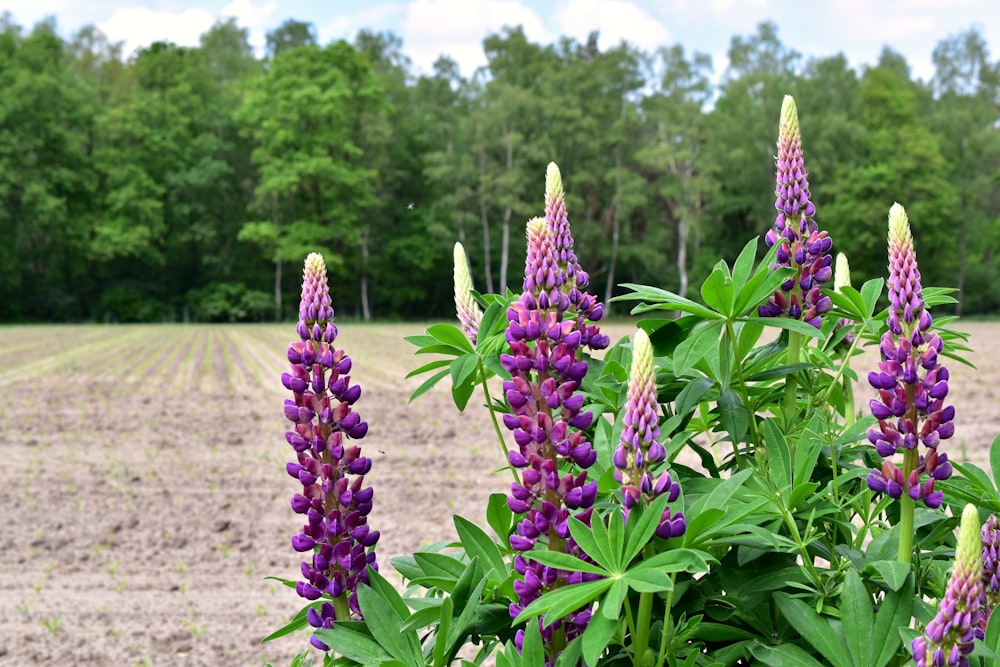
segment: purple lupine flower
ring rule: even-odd
[[[647,502],[666,492],[670,503],[675,501],[681,492],[679,486],[665,470],[654,480],[649,468],[665,460],[667,451],[659,441],[658,408],[652,345],[646,332],[640,328],[634,336],[632,364],[621,440],[613,455],[615,478],[622,486],[624,509],[623,515],[626,520],[630,509],[640,502]],[[686,526],[683,513],[672,514],[668,507],[662,515],[655,533],[658,537],[667,538],[680,536],[685,532]]]
[[[982,577],[983,563],[978,510],[971,504],[967,504],[963,512],[960,527],[955,562],[945,595],[941,601],[938,613],[928,624],[923,635],[913,640],[911,648],[917,667],[945,666],[954,667],[965,667],[969,665],[968,654],[972,652],[983,586]]]
[[[473,288],[472,280],[468,265],[468,260],[464,248],[461,243],[456,242],[454,249],[454,295],[457,315],[464,333],[475,346],[480,323],[483,313],[471,293]]]
[[[371,468],[371,460],[361,455],[361,447],[349,443],[365,436],[369,427],[351,407],[361,395],[361,387],[350,383],[351,358],[333,345],[338,332],[328,290],[325,262],[320,254],[314,253],[306,258],[297,332],[301,340],[290,343],[287,354],[292,370],[282,375],[282,382],[295,398],[285,400],[284,412],[295,428],[286,432],[286,439],[296,452],[296,461],[286,464],[286,471],[304,487],[290,500],[293,511],[306,516],[307,524],[291,539],[294,550],[309,554],[301,566],[303,580],[296,583],[297,594],[309,600],[325,599],[319,609],[309,609],[307,619],[314,628],[330,628],[334,620],[362,619],[356,595],[357,585],[368,583],[367,566],[378,569],[374,548],[380,532],[371,530],[366,519],[372,508],[373,488],[364,486],[364,476]],[[310,642],[323,651],[329,648],[314,636]]]
[[[820,286],[832,277],[832,241],[825,231],[820,231],[814,219],[816,209],[811,201],[807,173],[804,167],[798,116],[795,102],[791,96],[784,96],[779,129],[775,208],[779,211],[773,227],[764,237],[768,247],[778,245],[775,268],[790,267],[796,271],[758,310],[760,317],[787,316],[794,319],[801,319],[815,327],[820,328],[822,315],[831,310],[831,300],[820,293]]]
[[[866,480],[870,489],[898,498],[904,493],[932,508],[940,507],[944,493],[934,490],[935,481],[950,478],[952,466],[946,453],[938,453],[939,442],[953,436],[955,408],[943,404],[948,392],[949,371],[940,362],[943,340],[931,330],[932,318],[924,302],[912,236],[905,210],[897,203],[891,208],[889,216],[889,331],[883,335],[880,346],[882,360],[868,376],[869,384],[878,391],[879,397],[870,400],[870,411],[880,422],[868,432],[869,440],[884,459],[881,469],[873,469]],[[901,470],[888,460],[901,449],[904,453],[904,466]],[[926,454],[915,454],[921,442],[926,449]]]
[[[995,515],[991,514],[981,529],[983,568],[982,578],[983,590],[981,601],[979,627],[977,631],[977,638],[983,639],[992,612],[1000,601],[1000,555],[1000,522]]]
[[[546,218],[534,218],[527,223],[527,255],[523,293],[508,309],[507,339],[511,353],[501,355],[501,364],[513,376],[502,385],[512,412],[503,416],[504,425],[513,432],[517,448],[509,452],[509,463],[520,471],[520,481],[512,484],[508,505],[514,513],[524,515],[509,543],[516,551],[529,552],[540,542],[548,548],[588,559],[569,533],[568,522],[574,516],[589,525],[598,483],[587,481],[587,470],[598,456],[583,432],[592,422],[594,414],[582,411],[584,396],[578,391],[589,366],[579,355],[585,345],[595,350],[608,345],[608,339],[592,322],[603,315],[603,307],[581,288],[587,277],[575,260],[558,170],[550,164],[546,181]],[[519,600],[509,608],[512,617],[552,587],[592,580],[593,575],[567,572],[533,562],[529,554],[517,555],[513,565],[522,578],[513,584]],[[585,606],[550,625],[539,624],[546,646],[561,646],[583,632],[591,616],[591,609]],[[579,472],[559,475],[562,463],[572,464]],[[519,630],[514,641],[520,651],[525,633]],[[546,664],[554,663],[559,649],[551,649]]]

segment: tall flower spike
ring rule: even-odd
[[[324,600],[319,609],[310,608],[306,618],[313,628],[330,628],[334,620],[362,619],[356,595],[357,585],[368,582],[367,566],[378,570],[374,548],[380,532],[370,530],[366,519],[372,508],[373,489],[362,485],[372,462],[361,455],[361,447],[348,444],[367,435],[368,426],[351,407],[361,396],[361,386],[350,384],[351,358],[333,346],[338,332],[328,290],[326,268],[322,256],[313,252],[306,258],[300,305],[300,320],[296,328],[300,340],[290,343],[287,354],[291,369],[282,375],[282,383],[294,396],[285,400],[284,414],[294,425],[285,437],[296,453],[296,461],[287,463],[286,472],[300,483],[303,490],[291,498],[292,511],[305,516],[307,523],[291,540],[294,550],[308,555],[301,565],[303,580],[296,583],[296,593],[309,600]],[[329,648],[314,635],[310,642],[322,651]]]
[[[842,253],[837,253],[835,261],[834,280],[834,288],[836,292],[840,293],[844,287],[851,287],[850,269],[847,257]],[[836,330],[846,327],[851,327],[851,331],[844,335],[843,343],[849,346],[854,343],[855,337],[853,333],[853,325],[852,321],[846,318],[840,318],[836,326]]]
[[[603,308],[583,290],[587,276],[577,265],[558,168],[551,164],[546,175],[546,216],[527,221],[527,254],[522,295],[508,308],[506,337],[511,352],[500,356],[502,366],[512,377],[502,385],[511,411],[503,417],[504,424],[512,433],[518,448],[509,450],[509,464],[519,472],[519,481],[512,484],[507,506],[522,517],[509,545],[518,552],[513,564],[520,577],[513,585],[519,600],[509,608],[512,618],[547,591],[568,584],[593,580],[594,575],[549,568],[530,557],[537,544],[584,559],[589,559],[569,533],[569,519],[574,516],[589,525],[598,483],[587,480],[587,470],[598,458],[584,431],[593,421],[593,413],[582,411],[584,396],[579,390],[589,366],[582,353],[585,346],[597,349],[608,344],[608,338],[592,323],[603,315]],[[593,611],[586,605],[549,625],[537,619],[548,654],[546,664],[553,664],[566,643],[584,632]],[[514,639],[520,651],[524,634],[522,629]]]
[[[470,341],[475,344],[481,319],[483,314],[472,295],[473,285],[466,254],[462,243],[456,242],[454,249],[454,284],[456,311],[463,331]]]
[[[660,434],[658,413],[657,392],[652,345],[646,332],[639,328],[634,337],[632,362],[621,441],[613,455],[616,480],[621,484],[626,520],[630,509],[640,502],[647,502],[666,492],[670,502],[676,500],[680,492],[679,486],[665,470],[654,481],[650,468],[664,461],[666,457],[666,450],[659,441]],[[685,533],[686,525],[682,512],[671,516],[671,510],[666,508],[656,530],[656,535],[662,538],[676,537]]]
[[[1000,602],[1000,521],[992,513],[982,527],[981,531],[983,566],[982,582],[983,586],[983,595],[981,603],[980,627],[976,637],[983,638],[990,616]]]
[[[794,275],[786,281],[781,286],[758,311],[761,317],[787,316],[794,319],[801,319],[815,327],[820,328],[822,315],[829,311],[832,305],[830,299],[821,294],[820,286],[832,276],[832,241],[824,230],[820,232],[814,218],[816,210],[810,199],[809,185],[803,159],[798,115],[793,97],[785,95],[782,107],[779,129],[775,207],[778,211],[774,226],[764,237],[768,247],[778,245],[775,268],[788,267],[795,269]]]
[[[944,493],[934,490],[935,481],[946,479],[953,473],[947,454],[938,454],[939,442],[953,436],[955,408],[943,404],[948,392],[949,371],[939,362],[943,344],[939,335],[931,331],[932,318],[924,303],[912,236],[905,210],[897,203],[892,206],[889,215],[889,306],[888,329],[881,340],[879,370],[868,373],[868,382],[879,394],[869,402],[871,413],[880,421],[868,433],[869,440],[884,459],[881,469],[872,470],[867,479],[869,488],[899,499],[904,492],[932,509],[940,506]],[[903,469],[896,467],[889,459],[901,449],[904,454]],[[918,455],[918,446],[921,442],[928,451]]]
[[[955,562],[945,595],[940,604],[938,613],[928,624],[923,635],[913,640],[911,648],[917,667],[945,666],[954,667],[969,667],[968,654],[972,651],[975,635],[975,628],[979,615],[982,592],[982,577],[983,563],[978,510],[973,504],[967,504],[962,514]]]

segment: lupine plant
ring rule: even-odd
[[[429,376],[413,391],[412,401],[447,379],[457,409],[464,412],[477,394],[491,417],[497,442],[496,466],[512,476],[508,494],[494,494],[484,512],[487,526],[455,515],[455,539],[390,561],[403,583],[395,587],[379,574],[372,549],[378,536],[365,522],[373,497],[360,480],[370,465],[352,442],[368,431],[353,409],[361,391],[349,381],[350,360],[333,346],[336,332],[320,259],[307,259],[301,313],[286,372],[289,472],[299,485],[290,507],[306,519],[291,545],[306,555],[301,580],[284,582],[308,600],[304,609],[272,637],[308,628],[315,648],[297,655],[293,664],[378,665],[618,666],[722,667],[749,664],[848,667],[966,664],[982,667],[1000,659],[997,571],[1000,437],[989,448],[990,473],[943,450],[960,416],[946,401],[951,378],[943,360],[965,363],[965,335],[949,328],[953,318],[929,311],[954,303],[949,290],[922,285],[913,234],[902,205],[888,211],[888,274],[852,287],[844,257],[833,272],[833,240],[819,226],[803,157],[804,134],[790,96],[779,113],[775,189],[776,220],[761,242],[752,238],[732,262],[718,261],[694,301],[656,286],[628,284],[619,300],[632,303],[637,329],[614,344],[600,327],[605,307],[587,292],[589,277],[574,246],[561,171],[553,164],[547,168],[540,216],[526,222],[526,264],[520,293],[475,293],[462,246],[455,246],[456,324],[436,324],[408,339],[425,359],[409,376]],[[856,356],[864,347],[879,351],[880,360],[859,379]],[[867,410],[855,410],[854,391],[865,394]]]

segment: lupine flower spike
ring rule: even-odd
[[[816,210],[810,199],[809,183],[804,165],[797,109],[792,96],[785,96],[781,111],[778,145],[775,207],[778,211],[774,226],[764,237],[768,247],[778,245],[775,268],[792,267],[796,273],[782,285],[758,311],[761,317],[787,316],[794,319],[801,319],[815,327],[820,328],[822,315],[831,309],[831,300],[820,293],[820,286],[832,277],[832,241],[825,231],[820,231],[814,218]]]
[[[597,492],[597,482],[587,482],[587,470],[598,457],[583,431],[592,424],[593,413],[581,411],[584,396],[578,391],[589,366],[580,356],[583,347],[601,348],[610,341],[592,322],[602,317],[603,307],[583,289],[588,279],[576,262],[558,170],[551,164],[546,177],[546,218],[534,218],[527,223],[527,256],[522,296],[509,307],[506,336],[511,353],[501,355],[501,364],[512,376],[503,387],[512,412],[503,416],[504,425],[513,432],[517,448],[509,451],[509,463],[520,472],[520,481],[512,484],[508,504],[513,513],[524,515],[509,543],[517,551],[530,552],[538,542],[553,550],[587,558],[569,534],[568,521],[572,515],[588,524]],[[522,578],[513,584],[520,600],[509,609],[512,617],[550,588],[588,580],[593,577],[542,566],[526,554],[515,556],[514,567]],[[553,664],[565,643],[584,632],[592,612],[587,606],[550,625],[540,627],[548,653],[547,664]],[[579,471],[560,476],[560,464],[570,464]],[[520,650],[524,633],[519,631],[515,640]]]
[[[940,604],[938,613],[928,624],[923,635],[913,640],[911,648],[917,667],[965,667],[969,665],[968,654],[972,651],[983,589],[982,579],[983,563],[978,510],[973,504],[967,504],[962,514],[955,562],[945,595]]]
[[[463,331],[470,341],[475,344],[481,319],[483,314],[478,304],[471,294],[473,287],[472,279],[469,270],[467,257],[462,244],[457,242],[454,247],[454,284],[456,311]]]
[[[992,513],[983,525],[981,531],[983,566],[982,580],[983,584],[983,595],[981,601],[980,627],[977,632],[977,638],[983,639],[987,624],[992,612],[1000,601],[1000,546],[1000,522]]]
[[[934,490],[935,481],[946,479],[952,475],[952,466],[946,454],[938,452],[939,442],[953,436],[955,408],[943,404],[948,392],[949,371],[939,362],[943,339],[931,330],[932,317],[925,306],[912,236],[905,210],[895,203],[889,213],[889,331],[884,334],[880,346],[882,360],[877,371],[869,372],[868,381],[880,396],[870,400],[871,413],[880,421],[868,433],[869,440],[884,459],[881,469],[872,470],[867,479],[869,488],[898,499],[904,493],[932,508],[940,507],[944,493]],[[904,451],[904,463],[902,471],[890,459],[898,451]],[[918,455],[918,445],[922,443],[927,453]]]
[[[370,530],[366,519],[372,508],[373,489],[364,485],[364,476],[371,468],[371,460],[362,456],[360,447],[348,443],[364,437],[369,427],[351,407],[361,396],[361,386],[350,383],[351,358],[334,347],[337,330],[327,284],[326,267],[321,255],[314,253],[306,258],[297,330],[300,340],[290,343],[287,354],[292,370],[281,375],[283,384],[294,396],[285,400],[284,415],[295,425],[285,436],[296,453],[296,461],[287,463],[287,472],[303,486],[291,499],[292,510],[305,516],[307,524],[291,539],[294,550],[308,554],[301,566],[303,580],[295,585],[299,595],[311,601],[325,599],[318,609],[310,607],[307,618],[313,628],[330,628],[334,620],[362,619],[356,595],[358,583],[368,583],[367,566],[377,570],[375,547],[380,532]],[[329,650],[315,635],[310,642],[320,650]]]
[[[622,486],[625,520],[630,509],[639,503],[647,503],[663,493],[668,494],[668,502],[674,502],[680,494],[680,486],[664,470],[655,481],[649,469],[666,459],[666,450],[659,441],[658,409],[652,346],[647,333],[640,328],[633,338],[633,357],[621,441],[613,455],[616,479]],[[662,538],[678,537],[685,532],[686,526],[683,513],[672,514],[668,507],[661,517],[655,534]]]
[[[834,279],[834,288],[836,292],[840,293],[844,287],[851,286],[850,268],[847,257],[842,253],[837,253],[835,262]],[[854,343],[855,337],[853,332],[852,322],[846,318],[840,318],[836,326],[838,330],[845,327],[851,327],[852,330],[845,334],[843,341],[848,347]]]

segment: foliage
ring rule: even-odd
[[[473,294],[483,314],[476,331],[440,323],[407,340],[431,358],[410,375],[429,375],[411,401],[442,381],[450,383],[456,407],[464,411],[480,388],[514,478],[511,497],[493,495],[485,512],[491,533],[456,514],[456,542],[433,545],[391,562],[406,584],[401,593],[372,571],[371,585],[357,588],[361,620],[339,620],[314,634],[329,649],[324,665],[478,665],[494,655],[497,665],[657,665],[714,667],[751,664],[850,667],[908,664],[912,641],[927,627],[927,639],[914,642],[931,653],[942,641],[961,642],[973,665],[993,664],[1000,635],[998,616],[954,616],[954,600],[979,610],[981,562],[979,537],[966,525],[960,562],[952,568],[958,515],[973,523],[1000,509],[1000,435],[990,449],[991,474],[970,463],[952,465],[945,456],[950,429],[941,428],[941,441],[921,436],[940,461],[940,508],[934,497],[916,510],[910,496],[899,500],[871,481],[885,453],[872,434],[889,433],[888,393],[871,402],[878,419],[853,407],[859,370],[850,363],[863,347],[887,348],[887,339],[925,360],[935,399],[947,393],[947,372],[927,355],[940,337],[942,355],[963,362],[965,335],[948,328],[951,317],[930,318],[929,311],[955,302],[951,289],[921,287],[910,231],[900,205],[890,215],[890,277],[866,279],[858,290],[845,279],[821,291],[832,307],[813,320],[759,315],[762,307],[800,267],[780,241],[763,253],[756,237],[745,244],[733,262],[718,261],[701,284],[698,301],[656,286],[628,283],[617,301],[630,304],[645,335],[622,339],[599,360],[581,351],[562,367],[557,360],[584,333],[594,342],[601,311],[582,308],[578,319],[561,325],[562,305],[546,320],[549,331],[531,332],[531,312],[545,312],[567,284],[571,303],[588,303],[562,273],[575,262],[540,246],[542,224],[563,209],[550,206],[551,165],[546,188],[546,218],[530,221],[524,295]],[[560,493],[569,507],[564,532],[526,528],[525,505],[530,473],[556,429],[542,433],[547,404],[551,421],[569,418],[575,430],[558,435],[594,447],[595,463],[564,457],[540,511],[553,522]],[[622,470],[638,464],[624,456],[642,437],[652,479],[675,480],[682,492],[657,494],[644,486],[639,502],[625,492]],[[635,358],[651,358],[655,371],[655,420],[638,422]],[[569,406],[574,390],[561,374],[578,360],[589,369],[577,388],[594,419],[577,419]],[[593,507],[568,498],[590,483],[598,489]],[[541,362],[548,336],[565,337],[549,366]],[[552,376],[566,381],[556,401],[543,387]],[[283,635],[305,626],[302,614],[272,636]],[[503,379],[505,392],[493,399],[488,388],[493,377]],[[508,446],[496,415],[514,434],[518,450]],[[918,412],[934,429],[930,400]],[[883,389],[887,381],[876,370],[869,383]],[[907,471],[913,469],[917,451],[907,450]],[[668,519],[686,528],[661,531]],[[944,640],[932,632],[947,622]],[[653,455],[653,441],[661,443],[663,455]],[[926,482],[914,471],[914,490]],[[525,590],[542,589],[527,603]]]
[[[786,91],[794,93],[811,122],[802,130],[822,227],[830,230],[857,269],[874,276],[881,268],[881,232],[869,223],[896,199],[910,201],[919,243],[934,246],[939,257],[926,271],[929,281],[958,285],[956,311],[988,313],[1000,309],[997,174],[1000,169],[1000,141],[995,122],[1000,70],[979,30],[945,37],[934,50],[935,77],[915,82],[903,57],[887,50],[873,66],[853,70],[843,55],[808,61],[785,44],[770,22],[731,40],[726,71],[713,71],[711,57],[666,44],[651,54],[625,44],[601,51],[596,34],[546,45],[531,42],[521,28],[508,28],[483,40],[487,66],[471,75],[444,56],[431,73],[418,76],[394,35],[361,31],[353,42],[320,43],[313,25],[291,19],[268,33],[264,57],[255,56],[244,29],[231,19],[215,24],[194,48],[159,42],[128,55],[91,25],[64,41],[50,20],[25,31],[6,14],[0,23],[0,226],[9,242],[0,247],[0,320],[102,320],[120,285],[131,285],[159,301],[161,309],[141,315],[152,320],[200,317],[189,296],[225,284],[272,295],[274,317],[290,317],[297,281],[283,270],[310,250],[325,249],[336,299],[349,298],[361,317],[424,318],[448,313],[447,264],[455,241],[467,247],[474,281],[488,292],[504,293],[524,258],[518,229],[533,212],[531,180],[552,157],[564,164],[568,202],[574,212],[581,257],[593,277],[593,292],[607,303],[626,282],[665,285],[683,296],[710,273],[719,257],[733,262],[745,239],[765,231],[770,203],[753,195],[768,187],[772,160],[771,111]]]

